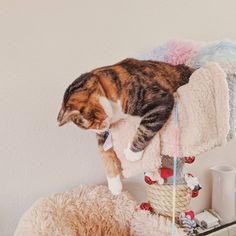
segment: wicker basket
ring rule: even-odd
[[[172,185],[163,185],[153,184],[151,185],[147,185],[147,197],[149,202],[155,213],[170,217],[172,216],[172,203],[173,189]],[[189,205],[191,200],[192,190],[186,186],[188,185],[177,185],[176,188],[176,217],[179,217],[180,212],[185,212],[189,209]]]

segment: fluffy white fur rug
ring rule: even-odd
[[[224,145],[227,141],[227,136],[229,129],[229,96],[225,73],[217,63],[208,63],[194,72],[191,77],[189,83],[181,87],[177,91],[177,95],[179,103],[179,124],[180,130],[178,154],[179,157],[192,156],[208,151],[217,146]],[[167,123],[153,139],[146,149],[141,160],[133,162],[126,160],[123,151],[127,146],[127,143],[132,142],[133,137],[140,122],[140,119],[136,117],[131,117],[118,123],[117,125],[111,129],[114,149],[118,157],[121,161],[124,177],[134,176],[140,173],[153,171],[157,172],[161,163],[161,155],[167,155],[172,156],[173,148],[173,134],[174,110],[171,116]]]
[[[59,193],[49,197],[40,199],[34,203],[30,209],[26,211],[20,220],[14,235],[17,236],[99,236],[150,236],[159,235],[164,236],[171,235],[170,230],[171,222],[163,217],[159,217],[155,215],[151,215],[149,212],[138,209],[136,202],[130,194],[126,192],[123,192],[117,196],[112,195],[106,186],[101,186],[90,185],[86,186],[82,186],[73,190],[70,192]],[[176,235],[180,236],[186,234],[179,228]]]

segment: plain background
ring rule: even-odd
[[[1,82],[0,103],[0,159],[0,236],[11,236],[19,219],[22,214],[36,199],[86,183],[105,183],[105,177],[102,164],[96,146],[94,134],[83,131],[72,125],[57,128],[56,118],[65,88],[80,74],[99,66],[111,64],[128,57],[136,56],[141,52],[154,47],[170,39],[189,39],[207,41],[227,38],[236,39],[235,23],[236,17],[236,0],[228,0],[121,0],[117,1],[107,0],[92,1],[66,0],[34,0],[0,0],[0,78]],[[236,166],[236,140],[223,147],[200,156],[191,168],[194,175],[198,176],[203,186],[200,196],[192,202],[192,208],[197,211],[210,206],[210,174],[208,167],[216,164],[227,163]],[[140,200],[144,198],[145,193],[143,180],[141,176],[126,181],[125,188],[132,192]]]

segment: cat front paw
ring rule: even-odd
[[[143,151],[135,152],[131,150],[130,146],[131,146],[129,142],[128,146],[124,151],[125,158],[130,161],[137,161],[141,159],[143,154]]]
[[[120,175],[118,175],[114,177],[108,177],[107,175],[108,187],[110,191],[111,191],[112,195],[119,195],[122,191],[122,183],[120,177]]]

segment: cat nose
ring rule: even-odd
[[[64,124],[66,123],[62,121],[63,120],[59,118],[57,120],[59,128],[60,127]]]
[[[67,122],[63,121],[64,109],[61,109],[57,117],[58,127],[59,125],[59,127],[65,124]]]
[[[59,122],[58,123],[59,128],[60,127],[64,125],[66,122],[67,121],[61,122],[63,121]]]

